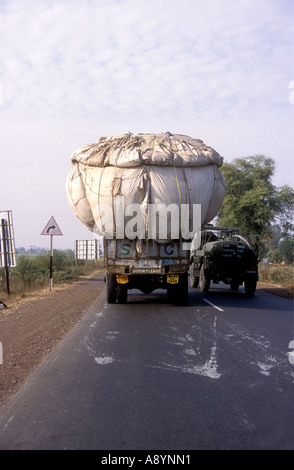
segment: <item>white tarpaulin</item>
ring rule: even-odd
[[[143,212],[147,213],[147,206],[151,204],[179,205],[184,204],[201,204],[201,225],[206,224],[215,217],[223,201],[225,194],[225,180],[219,169],[223,162],[223,158],[213,149],[205,145],[201,140],[178,134],[131,134],[119,135],[108,138],[102,137],[99,141],[76,150],[71,156],[72,168],[67,179],[67,192],[70,204],[78,218],[91,230],[105,236],[105,227],[103,223],[100,208],[106,205],[112,207],[115,214],[115,196],[124,196],[124,209],[131,204],[139,204]]]

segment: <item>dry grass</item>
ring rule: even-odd
[[[293,286],[294,286],[293,277],[294,272],[293,265],[267,265],[259,264],[259,279],[260,283],[266,284],[273,287],[278,288],[282,291],[283,290],[288,293],[289,298],[293,298],[294,291]]]
[[[50,284],[49,273],[44,274],[36,270],[28,270],[25,276],[21,276],[17,268],[10,268],[10,295],[7,294],[5,280],[3,275],[4,271],[0,273],[0,278],[2,275],[2,282],[0,285],[0,301],[9,307],[14,308],[23,303],[40,298],[47,294],[50,290]],[[53,274],[53,290],[56,291],[62,290],[70,285],[87,278],[93,275],[94,272],[100,271],[103,267],[103,261],[101,260],[95,263],[81,264],[78,266],[71,266],[66,270],[60,269]],[[5,313],[5,309],[1,310],[1,314]]]

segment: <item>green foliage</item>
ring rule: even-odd
[[[286,264],[290,264],[293,263],[293,247],[294,237],[292,236],[293,237],[289,238],[288,237],[281,241],[279,245],[279,250],[281,254],[283,260]]]
[[[262,155],[259,155],[251,157],[245,158],[240,158],[231,163],[223,164],[222,171],[226,179],[228,190],[223,204],[219,213],[219,219],[218,223],[221,225],[234,226],[239,228],[241,233],[248,235],[253,234],[261,236],[268,232],[270,227],[270,223],[273,219],[275,214],[274,207],[274,187],[271,182],[271,178],[273,174],[275,166],[273,160]]]
[[[17,266],[10,269],[10,285],[12,293],[23,293],[40,289],[49,285],[50,271],[50,255],[48,252],[33,255],[27,254],[17,254]],[[53,255],[53,284],[57,284],[74,281],[80,276],[87,274],[98,268],[103,266],[103,260],[97,261],[87,261],[75,260],[73,251],[69,250],[64,251],[58,250],[54,250]],[[0,269],[0,277],[4,277],[4,269],[2,274]]]
[[[293,241],[292,232],[294,228],[293,222],[294,202],[294,189],[287,185],[276,188],[271,181],[276,166],[274,160],[263,155],[257,155],[249,157],[236,159],[230,163],[225,163],[222,168],[227,184],[227,194],[219,212],[217,224],[239,228],[241,234],[249,238],[253,236],[257,237],[259,241],[259,249],[261,257],[268,257],[273,262],[285,261],[287,263],[293,262]]]
[[[281,237],[288,237],[294,228],[293,212],[294,204],[294,189],[288,185],[284,185],[279,188],[276,188],[275,195],[275,220],[280,228],[281,232]]]

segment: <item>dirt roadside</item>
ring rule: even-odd
[[[104,272],[100,270],[91,275],[69,286],[53,287],[52,291],[45,290],[31,297],[14,302],[10,302],[9,308],[0,310],[0,339],[3,350],[3,362],[0,366],[0,408],[9,398],[14,395],[31,374],[57,346],[79,321],[102,291],[104,287]],[[273,286],[268,284],[258,283],[258,288],[275,295],[293,299],[293,293],[278,286]]]
[[[0,407],[13,395],[14,395],[31,374],[57,346],[79,321],[102,291],[104,287],[104,271],[98,271],[90,276],[83,278],[74,284],[54,287],[52,291],[48,289],[27,298],[9,302],[8,308],[0,310],[0,340],[2,344],[3,357],[0,366]]]

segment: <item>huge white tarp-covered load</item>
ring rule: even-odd
[[[71,157],[72,167],[67,179],[67,192],[70,204],[77,217],[92,231],[104,236],[108,236],[109,227],[105,221],[106,207],[112,208],[114,216],[122,217],[122,211],[126,220],[130,219],[131,213],[127,210],[135,204],[140,206],[142,213],[148,214],[148,205],[163,205],[167,207],[171,204],[192,206],[201,203],[201,225],[208,223],[216,216],[225,196],[225,180],[219,169],[223,162],[223,158],[213,149],[207,146],[200,140],[184,135],[167,133],[157,134],[133,134],[129,133],[110,137],[101,137],[98,142],[84,146],[75,151]]]

